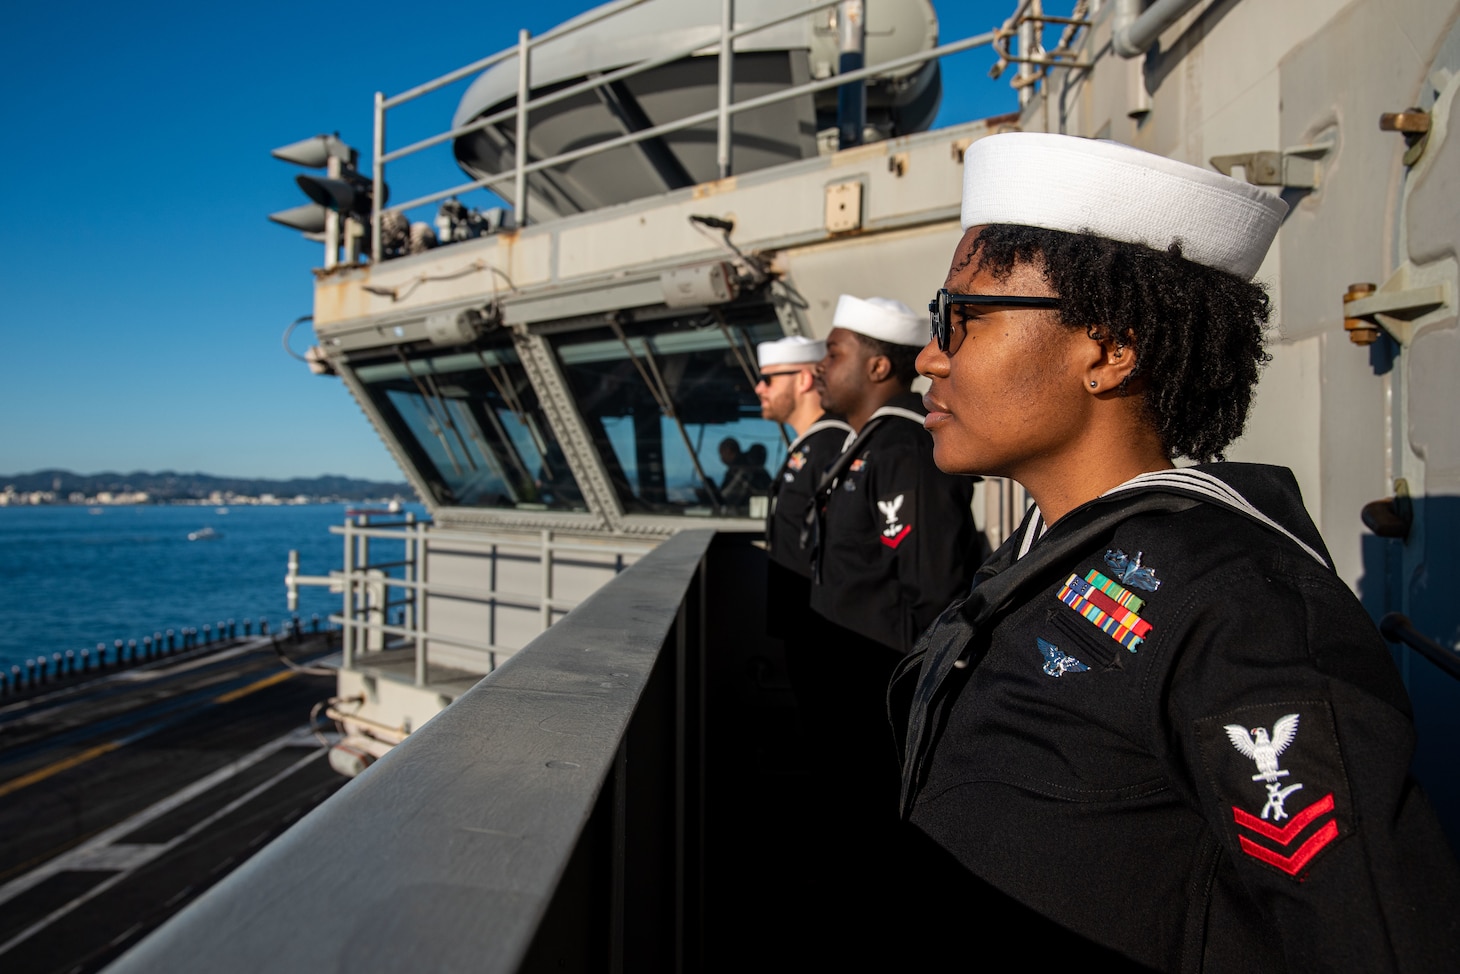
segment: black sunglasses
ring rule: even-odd
[[[1061,299],[1054,297],[1007,295],[986,295],[951,293],[945,288],[940,288],[934,300],[929,302],[931,336],[942,352],[948,353],[951,340],[951,305],[960,304],[1051,309],[1060,307]]]
[[[769,386],[775,377],[786,375],[793,375],[800,371],[800,369],[796,369],[783,372],[769,373],[761,372],[758,376],[757,385],[763,383]]]

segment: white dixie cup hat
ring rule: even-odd
[[[928,342],[929,328],[927,315],[917,313],[900,301],[883,297],[859,298],[844,293],[839,299],[833,318],[833,327],[841,328],[892,344],[922,347]]]
[[[1115,142],[1041,133],[1004,133],[977,140],[965,152],[961,226],[1011,224],[1093,235],[1163,251],[1178,242],[1184,259],[1249,280],[1255,275],[1289,208],[1280,198],[1248,183]]]
[[[824,341],[800,336],[788,336],[777,340],[759,343],[757,347],[758,364],[761,369],[779,365],[813,365],[826,356],[826,346]]]

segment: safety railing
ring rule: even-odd
[[[214,974],[322,971],[680,971],[747,966],[795,928],[794,892],[807,873],[795,839],[796,804],[785,770],[765,767],[764,740],[786,741],[790,695],[761,674],[776,651],[764,636],[765,556],[747,536],[688,530],[663,543],[427,723],[363,774],[116,962],[113,973],[195,970],[200,957]]]
[[[495,669],[500,659],[521,648],[434,628],[428,625],[428,599],[435,597],[536,612],[542,632],[581,601],[555,596],[554,569],[574,555],[595,558],[604,571],[619,574],[628,564],[627,559],[645,554],[651,546],[642,542],[587,543],[561,540],[549,529],[532,536],[443,529],[407,514],[401,522],[373,523],[363,514],[329,530],[343,539],[342,567],[323,576],[300,575],[297,553],[291,552],[285,582],[292,607],[299,585],[325,586],[342,593],[342,611],[328,620],[342,629],[342,666],[350,670],[365,652],[386,648],[389,638],[414,648],[414,685],[426,686],[430,667],[429,645],[438,644],[485,654],[488,671]],[[434,580],[427,575],[428,553],[431,548],[486,558],[495,563],[505,555],[537,557],[537,596],[497,586],[498,571],[483,573],[489,580],[463,585]],[[401,545],[399,559],[373,560],[379,544]],[[611,568],[603,565],[603,559],[613,559]]]
[[[375,94],[372,177],[371,254],[381,254],[382,214],[403,211],[479,189],[511,182],[514,227],[527,224],[527,175],[712,121],[717,122],[717,159],[720,178],[732,175],[732,118],[736,115],[825,90],[861,82],[881,74],[993,43],[1000,33],[991,31],[738,102],[733,100],[733,57],[735,40],[834,7],[861,6],[862,0],[818,0],[772,18],[734,28],[734,0],[723,0],[718,35],[713,43],[701,43],[633,64],[537,97],[531,97],[531,56],[534,49],[607,19],[649,0],[624,0],[533,38],[526,29],[519,32],[518,44],[394,96]],[[529,119],[531,111],[688,57],[713,47],[719,59],[717,107],[535,161],[528,161]],[[515,120],[514,168],[386,207],[381,206],[388,163],[439,144],[509,120]],[[513,58],[518,62],[517,98],[513,106],[397,149],[386,149],[386,111]]]

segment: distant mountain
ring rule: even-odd
[[[354,501],[391,498],[414,499],[414,492],[406,482],[380,482],[330,475],[282,480],[213,476],[199,473],[149,472],[79,474],[65,470],[51,469],[12,475],[0,474],[0,489],[12,485],[17,492],[52,491],[62,500],[73,491],[92,496],[101,491],[118,492],[146,491],[155,501],[205,499],[215,492],[257,497],[263,493],[282,498],[291,498],[298,495]]]

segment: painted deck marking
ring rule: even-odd
[[[227,815],[251,801],[296,771],[325,755],[328,749],[318,748],[226,805],[196,823],[177,837],[164,844],[167,850],[175,848]],[[85,893],[53,911],[0,945],[0,956],[32,936],[118,884],[131,875],[131,869],[117,873],[93,887]],[[90,851],[101,844],[98,840],[133,829],[138,825],[137,819],[152,812],[157,806],[153,807],[114,828],[60,859],[68,860],[84,849]],[[0,898],[9,899],[15,895],[10,889],[30,879],[28,874],[0,889]],[[178,798],[181,792],[158,804],[163,805]],[[282,741],[289,743],[296,735],[291,732]],[[35,871],[42,872],[54,863]],[[279,741],[264,746],[272,747]],[[61,871],[55,868],[52,873]]]
[[[233,777],[287,746],[317,746],[318,742],[305,727],[284,735],[255,749],[127,819],[96,834],[83,843],[28,872],[0,886],[0,906],[59,872],[82,868],[81,864],[118,840]]]
[[[213,702],[217,704],[228,703],[288,679],[296,675],[296,671],[290,670],[283,670],[248,685],[223,694],[215,698]]]
[[[0,798],[4,796],[87,762],[119,748],[128,741],[117,740],[98,745],[9,781],[0,785]]]

